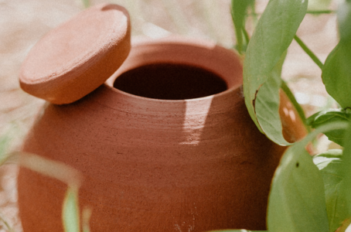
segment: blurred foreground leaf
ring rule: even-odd
[[[321,174],[313,162],[311,157],[307,152],[305,148],[310,141],[314,139],[317,134],[332,130],[347,128],[348,123],[337,122],[321,126],[300,141],[291,146],[284,154],[274,176],[269,197],[268,214],[268,231],[273,232],[298,232],[302,231],[321,232],[329,232],[328,218],[325,200],[324,190],[324,186]]]
[[[80,172],[73,168],[63,163],[56,161],[50,160],[40,156],[34,154],[21,152],[19,154],[19,163],[20,165],[29,169],[52,178],[54,178],[63,182],[70,186],[75,186],[79,187],[82,180],[82,176]]]
[[[80,232],[79,208],[78,203],[78,190],[74,187],[69,187],[66,193],[65,199],[64,199],[62,215],[63,223],[65,232]]]
[[[78,201],[78,190],[82,181],[82,175],[78,171],[71,167],[61,162],[53,161],[37,155],[29,153],[24,153],[19,153],[20,158],[19,160],[19,164],[24,167],[37,172],[46,176],[60,180],[68,185],[68,189],[63,203],[62,218],[65,232],[80,232],[80,220],[79,213],[80,213]],[[84,210],[82,218],[83,232],[89,232],[89,222],[91,211],[89,210]]]
[[[89,223],[92,212],[93,211],[89,208],[84,208],[82,214],[82,228],[83,232],[90,232],[90,230]]]
[[[10,137],[5,135],[5,136],[0,137],[0,165],[4,163],[8,157],[7,151],[9,146],[10,140],[11,140]]]

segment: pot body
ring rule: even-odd
[[[238,57],[232,52],[209,43],[175,39],[142,43],[133,47],[131,54],[125,63],[108,82],[89,95],[72,104],[59,106],[47,104],[38,118],[24,144],[23,150],[72,166],[84,174],[84,181],[79,191],[79,202],[82,207],[87,206],[92,209],[90,225],[92,232],[107,231],[130,232],[134,231],[155,232],[173,231],[178,232],[196,232],[219,229],[242,228],[261,230],[266,228],[266,209],[271,180],[284,148],[274,144],[258,131],[247,112],[240,86],[242,82],[242,70]],[[187,64],[210,70],[224,79],[229,87],[226,91],[212,96],[187,100],[160,100],[141,97],[126,93],[111,87],[113,79],[124,72],[142,65],[162,62]],[[18,200],[24,232],[63,231],[61,216],[62,203],[67,186],[59,181],[21,167],[18,178]]]

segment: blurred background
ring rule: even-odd
[[[104,2],[117,3],[127,8],[131,16],[133,41],[144,36],[153,39],[173,34],[195,37],[214,41],[223,46],[232,49],[235,44],[235,37],[230,12],[230,0],[113,0],[107,1],[91,0],[0,0],[0,155],[18,149],[25,135],[29,129],[39,108],[44,102],[25,93],[19,88],[18,75],[21,64],[32,46],[47,32],[84,9],[88,4],[92,5]],[[329,98],[321,81],[321,71],[303,51],[294,40],[289,49],[287,59],[283,68],[283,77],[287,82],[298,101],[303,107],[308,116],[319,110],[335,105],[333,99]],[[335,13],[329,14],[308,14],[302,23],[297,34],[319,58],[323,62],[337,43],[338,39]],[[16,180],[17,166],[11,162],[0,167],[0,232],[9,230],[6,224],[14,228],[15,232],[21,232],[21,227],[17,216],[16,199]],[[336,1],[330,0],[309,0],[309,11],[336,10]],[[256,0],[255,14],[251,14],[246,25],[250,35],[255,23],[267,4],[269,0]],[[322,136],[318,149],[322,150],[336,145],[329,142],[326,138]]]

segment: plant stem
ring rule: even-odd
[[[257,26],[258,19],[258,15],[260,15],[256,12],[256,8],[255,1],[251,6],[251,10],[252,10],[251,14],[253,18],[253,26],[255,29],[256,24]]]
[[[13,232],[13,230],[10,226],[5,219],[0,216],[0,220],[5,226],[8,230],[9,232]]]
[[[310,14],[326,14],[335,13],[335,11],[331,10],[310,10],[305,13]]]
[[[83,0],[83,4],[85,8],[86,8],[90,7],[90,0]]]
[[[249,35],[246,29],[244,27],[242,30],[244,37],[246,41],[246,44],[248,44],[250,39],[249,36]]]
[[[312,131],[311,130],[309,125],[307,125],[307,120],[304,111],[301,106],[297,101],[294,95],[288,86],[286,82],[287,81],[282,80],[281,87],[281,88],[285,93],[295,108],[304,125],[308,132]]]
[[[327,14],[336,13],[336,11],[330,10],[310,10],[305,13],[310,14]],[[261,13],[250,13],[249,16],[256,17],[257,19],[257,16],[261,16],[263,14]]]
[[[236,20],[235,18],[233,6],[234,6],[234,1],[232,0],[231,3],[231,14],[232,20],[234,27],[236,39],[237,52],[238,51],[240,55],[242,55],[243,41],[243,34],[241,29],[240,29],[239,25],[236,25]]]
[[[320,68],[321,69],[323,69],[323,64],[319,59],[306,45],[296,34],[294,37],[294,38],[296,41],[300,46],[310,57]]]

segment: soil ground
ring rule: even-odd
[[[21,64],[31,47],[47,32],[52,28],[76,14],[84,8],[83,3],[79,0],[0,0],[0,135],[0,139],[9,137],[8,151],[16,150],[30,127],[36,113],[44,101],[36,99],[21,91],[18,82],[18,74]],[[133,39],[140,37],[146,37],[155,38],[173,33],[216,41],[226,47],[231,48],[235,42],[232,24],[229,11],[230,0],[132,0],[117,0],[109,2],[117,3],[126,7],[131,14],[133,33]],[[319,69],[294,41],[290,47],[286,62],[284,66],[283,77],[292,89],[298,100],[305,108],[307,116],[333,103],[332,99],[328,98],[320,77],[321,73]],[[307,15],[297,33],[302,39],[319,58],[324,61],[337,42],[336,19],[335,15],[323,15],[317,16]],[[0,215],[17,232],[22,230],[17,216],[16,199],[16,176],[18,168],[15,163],[5,165],[0,168]],[[257,0],[256,11],[261,14],[268,1],[267,0]],[[5,223],[0,224],[0,232],[7,231]],[[95,0],[90,3],[95,4],[103,1]],[[250,32],[252,20],[247,25]],[[332,4],[328,7],[333,10],[336,6]],[[328,146],[328,142],[322,146]]]

